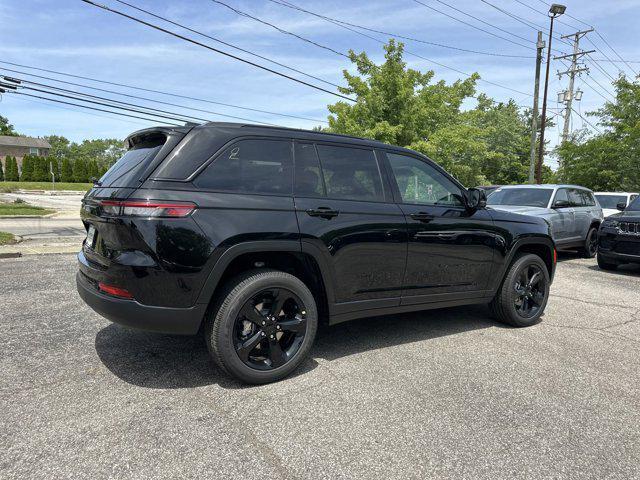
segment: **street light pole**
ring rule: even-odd
[[[552,4],[549,11],[550,22],[550,26],[548,44],[548,48],[543,101],[541,117],[541,125],[540,142],[538,156],[538,160],[536,166],[536,183],[541,184],[542,182],[542,170],[544,155],[544,140],[546,121],[546,110],[548,91],[549,75],[550,67],[553,27],[554,19],[564,13],[566,9],[565,5],[556,4]]]

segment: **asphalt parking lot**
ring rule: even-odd
[[[635,478],[640,477],[640,268],[626,268],[617,274],[598,270],[594,261],[567,256],[561,261],[544,322],[527,329],[508,328],[491,321],[484,306],[361,320],[322,330],[310,360],[291,378],[268,386],[246,387],[229,380],[210,363],[202,340],[129,331],[105,321],[82,303],[74,289],[75,259],[73,255],[32,256],[0,260],[0,339],[2,343],[0,395],[0,477],[6,479],[199,478],[287,479],[348,478]]]

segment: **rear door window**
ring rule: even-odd
[[[296,196],[305,197],[321,197],[325,196],[324,184],[319,162],[314,143],[296,143],[295,148],[295,171],[294,192]]]
[[[578,207],[584,207],[588,205],[588,200],[586,197],[587,192],[582,190],[576,189],[568,189],[568,197],[572,207],[580,208]]]
[[[320,160],[327,197],[337,199],[368,201],[381,201],[385,200],[379,167],[373,150],[317,144],[317,149]]]
[[[273,194],[290,195],[292,190],[292,161],[291,156],[292,142],[284,140],[246,139],[236,142],[228,147],[195,179],[194,183],[199,189],[240,193]]]
[[[139,175],[143,170],[155,157],[166,141],[166,136],[162,135],[157,135],[141,141],[135,145],[124,154],[102,177],[99,181],[101,187],[123,187],[136,186]]]

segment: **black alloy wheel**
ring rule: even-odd
[[[514,289],[516,293],[514,303],[517,313],[525,319],[529,319],[538,315],[543,307],[546,299],[546,293],[547,287],[544,273],[538,264],[528,264],[521,271],[515,282]]]
[[[591,228],[588,233],[583,250],[583,254],[584,258],[592,258],[596,256],[598,248],[598,230],[595,228]]]
[[[528,253],[518,254],[507,270],[502,283],[490,305],[493,316],[498,320],[516,327],[525,327],[534,325],[540,320],[548,301],[551,282],[549,271],[547,266],[540,256]]]
[[[234,328],[234,343],[236,352],[244,364],[254,369],[267,370],[277,368],[282,366],[295,356],[303,342],[307,330],[306,309],[299,297],[292,292],[284,288],[272,288],[260,292],[252,297],[244,304],[236,318]]]
[[[305,283],[294,275],[277,270],[261,269],[246,272],[227,282],[207,316],[205,328],[205,338],[212,358],[222,370],[245,383],[262,384],[277,381],[289,375],[309,357],[318,327],[318,312],[314,296]]]

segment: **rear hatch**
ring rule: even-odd
[[[121,251],[132,250],[146,251],[147,247],[142,243],[142,239],[129,223],[117,218],[122,209],[122,202],[133,197],[136,190],[159,164],[178,144],[191,128],[165,128],[161,127],[137,131],[126,139],[128,150],[103,176],[85,196],[82,202],[81,217],[87,231],[87,237],[83,246],[83,251],[88,260],[96,266],[108,267],[111,259]],[[139,208],[143,208],[147,205],[138,204]]]

